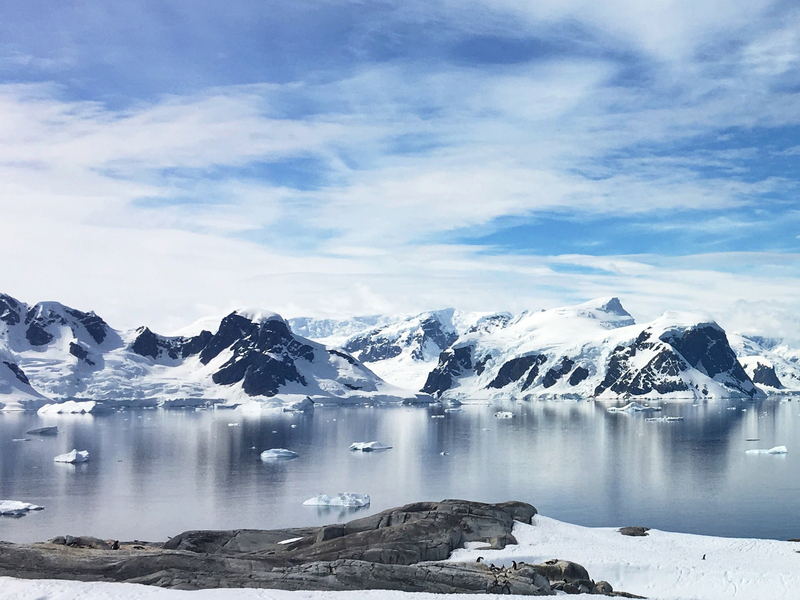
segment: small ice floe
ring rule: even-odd
[[[430,418],[436,418],[436,419],[440,418],[444,418],[445,415],[441,414],[435,414],[430,416],[432,417]]]
[[[513,413],[509,411],[497,411],[494,416],[499,419],[510,419],[514,417]]]
[[[57,426],[49,426],[47,427],[38,428],[27,431],[26,434],[47,436],[54,435],[58,435],[58,430]]]
[[[360,451],[365,452],[382,451],[387,450],[392,448],[392,446],[386,445],[380,442],[376,441],[369,442],[356,442],[350,445],[349,449],[352,451]]]
[[[101,407],[96,401],[73,401],[71,400],[60,403],[48,404],[38,409],[38,414],[89,414],[101,411]]]
[[[461,408],[445,408],[444,411],[445,413],[449,413],[462,412],[463,409]]]
[[[662,417],[650,417],[645,419],[646,422],[675,422],[684,421],[684,417],[680,416],[666,416]]]
[[[353,493],[340,493],[333,497],[325,494],[321,494],[304,502],[303,505],[308,506],[320,506],[343,507],[355,508],[366,507],[370,505],[370,496],[368,495]]]
[[[631,402],[626,405],[622,407],[608,407],[607,412],[615,413],[622,412],[654,412],[661,411],[663,407],[656,407],[646,406],[641,404],[637,402]]]
[[[289,460],[297,458],[299,454],[290,450],[281,448],[274,448],[263,451],[260,456],[262,461],[270,461]]]
[[[15,442],[28,442],[32,440],[29,438],[15,438],[10,441]]]
[[[283,408],[283,412],[312,412],[314,409],[316,403],[308,396],[301,401],[297,402]]]
[[[443,456],[448,456],[449,454],[448,452],[444,451],[440,452],[440,455]]]
[[[232,422],[227,424],[228,427],[239,427],[241,424],[237,422]]]
[[[788,450],[786,446],[778,446],[768,449],[754,449],[746,450],[746,454],[753,455],[784,455],[788,453]]]
[[[292,424],[291,423],[290,428],[294,429],[297,428],[297,424]]]
[[[44,507],[19,501],[9,500],[0,500],[0,515],[5,516],[22,516],[26,514],[30,511],[38,511],[43,510]]]
[[[65,454],[59,455],[54,458],[54,462],[69,463],[75,464],[76,463],[87,462],[89,459],[89,451],[79,451],[76,449],[74,449],[70,452]]]

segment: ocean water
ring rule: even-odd
[[[490,502],[512,500],[528,501],[549,517],[589,526],[640,525],[667,530],[715,535],[784,539],[800,537],[800,400],[783,398],[760,402],[714,401],[696,404],[668,404],[656,415],[608,413],[604,405],[590,401],[540,401],[466,405],[460,410],[435,419],[427,408],[318,408],[310,415],[269,410],[255,416],[235,411],[201,411],[131,410],[99,416],[0,413],[0,497],[43,505],[46,509],[20,518],[0,518],[0,540],[40,541],[59,535],[91,535],[107,539],[160,541],[188,529],[271,528],[340,522],[413,501],[457,497]],[[346,510],[303,506],[302,502],[320,493],[334,495],[339,492],[369,493],[373,502],[368,509]],[[52,457],[75,448],[90,451],[90,462],[77,465],[55,464]],[[300,454],[296,460],[264,463],[259,454],[267,448],[288,448]],[[370,453],[350,452],[351,442],[374,440],[394,446],[390,451]],[[745,450],[786,444],[790,453],[780,456],[752,456]],[[28,429],[57,424],[59,436],[43,437],[25,434]],[[683,416],[678,422],[647,422],[647,416]],[[514,412],[514,419],[495,419],[498,409]]]

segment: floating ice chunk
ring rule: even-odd
[[[435,414],[430,416],[432,417],[430,418],[444,418],[444,415],[442,414]]]
[[[42,435],[58,435],[58,430],[57,426],[47,426],[49,427],[44,427],[30,430],[26,432],[27,434]]]
[[[494,416],[499,419],[510,419],[514,417],[513,413],[509,411],[497,411]]]
[[[352,451],[360,451],[365,452],[382,451],[387,450],[392,448],[392,446],[389,446],[377,441],[372,441],[370,442],[356,442],[352,444],[349,449]]]
[[[289,460],[297,458],[299,454],[290,450],[281,448],[274,448],[263,451],[260,456],[262,461],[283,460]]]
[[[756,449],[746,450],[746,454],[755,455],[780,455],[787,454],[788,450],[786,446],[778,446],[768,449]]]
[[[54,462],[71,463],[75,463],[86,462],[89,460],[89,451],[78,451],[74,449],[70,452],[65,454],[59,455],[54,458]]]
[[[298,427],[297,426],[296,424],[292,424],[291,423],[290,428],[294,429]]]
[[[240,423],[236,422],[232,422],[227,424],[228,427],[239,427],[240,425]]]
[[[684,417],[680,416],[667,416],[663,417],[652,417],[644,419],[647,422],[675,422],[684,421]]]
[[[0,515],[7,516],[21,516],[30,511],[36,511],[43,510],[43,507],[32,504],[11,500],[0,500]]]
[[[654,412],[661,411],[663,407],[655,407],[645,406],[637,402],[632,402],[622,407],[608,407],[606,412],[613,412],[611,413],[622,412]]]
[[[28,442],[32,440],[29,438],[15,438],[10,441],[15,442]]]
[[[463,409],[459,408],[445,408],[444,411],[446,413],[462,412]]]
[[[292,405],[283,408],[284,412],[311,412],[314,410],[315,404],[313,400],[308,396],[301,401],[291,404]]]
[[[334,497],[325,494],[321,494],[304,502],[303,505],[310,506],[352,507],[353,508],[366,507],[370,505],[370,496],[368,495],[353,493],[340,493]]]

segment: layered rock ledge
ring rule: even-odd
[[[315,527],[268,530],[186,531],[162,543],[108,541],[87,537],[60,536],[44,543],[24,544],[0,543],[0,576],[139,583],[177,589],[200,589],[226,587],[246,587],[291,590],[346,590],[379,589],[443,593],[488,593],[553,596],[559,590],[569,593],[592,593],[630,597],[636,596],[614,591],[607,582],[594,582],[582,566],[566,561],[552,560],[539,565],[495,566],[484,561],[465,563],[443,561],[467,542],[482,542],[497,550],[517,542],[512,533],[514,520],[529,524],[537,511],[529,504],[518,502],[488,504],[459,500],[436,502],[418,502],[341,524]]]

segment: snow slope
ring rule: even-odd
[[[765,393],[784,393],[788,391],[800,391],[800,350],[792,348],[784,341],[754,336],[748,336],[740,334],[730,334],[729,338],[731,345],[749,376]]]
[[[554,558],[569,560],[583,565],[594,579],[609,581],[615,589],[645,596],[652,600],[795,600],[800,586],[798,544],[784,541],[711,537],[650,530],[647,537],[625,537],[612,528],[589,528],[573,525],[537,515],[530,526],[515,522],[513,533],[520,544],[506,546],[502,551],[479,548],[456,550],[449,560],[474,562],[481,555],[487,563],[510,568],[511,561],[537,563]],[[86,598],[115,600],[458,600],[466,596],[378,590],[343,592],[288,591],[245,589],[225,589],[181,591],[134,584],[94,583],[53,580],[28,580],[0,577],[0,599],[79,600]],[[475,600],[488,600],[496,595],[476,594],[468,597]],[[569,597],[597,599],[601,595],[577,595]],[[521,600],[530,596],[502,596],[507,598]]]
[[[650,323],[638,326],[616,298],[605,298],[579,305],[520,315],[503,328],[488,333],[476,332],[464,336],[441,356],[436,367],[427,378],[422,391],[447,398],[523,397],[529,395],[543,397],[594,397],[611,400],[627,398],[688,398],[757,397],[763,395],[742,369],[728,343],[724,332],[709,316],[670,311]]]
[[[421,389],[429,373],[435,366],[441,352],[449,347],[465,334],[480,331],[492,331],[505,325],[512,316],[507,313],[479,313],[463,312],[449,308],[405,317],[378,316],[357,318],[353,320],[339,322],[334,329],[329,321],[316,321],[311,319],[293,320],[292,322],[302,321],[304,330],[329,334],[322,341],[328,344],[335,343],[363,362],[369,364],[371,370],[387,381],[405,388]],[[368,320],[376,320],[376,326],[362,329],[346,337],[341,336],[357,323],[366,323]]]
[[[318,401],[341,403],[396,401],[416,397],[416,393],[389,385],[358,361],[346,353],[293,334],[284,320],[276,313],[255,309],[236,310],[215,323],[212,331],[202,330],[195,334],[169,337],[159,335],[144,327],[128,332],[115,331],[97,315],[79,311],[54,302],[40,303],[30,307],[7,296],[0,296],[0,369],[0,400],[7,409],[44,401],[44,397],[139,401],[199,399],[240,403],[255,400],[281,404],[310,396]]]

